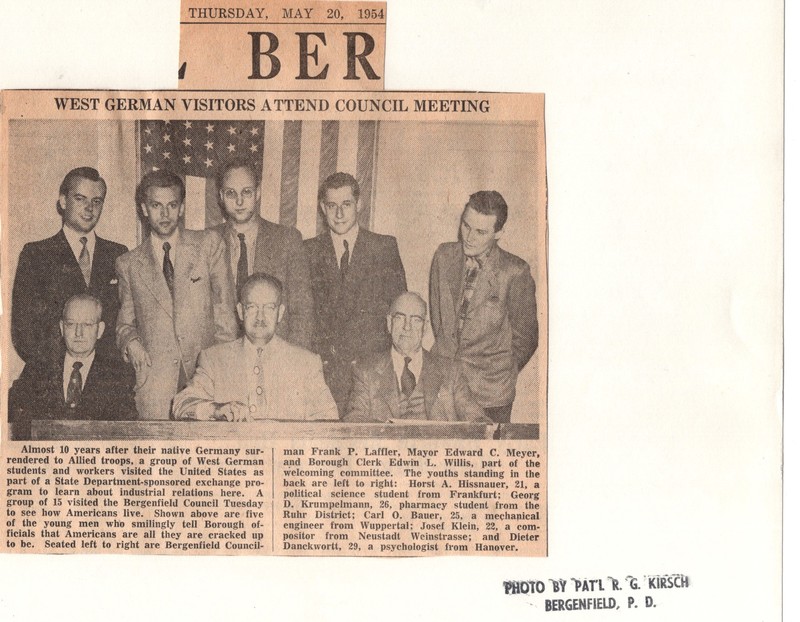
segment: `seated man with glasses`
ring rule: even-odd
[[[241,288],[237,311],[244,327],[244,336],[235,341],[216,345],[201,352],[195,374],[188,386],[175,397],[173,411],[176,419],[233,421],[268,419],[295,420],[339,420],[337,407],[325,382],[319,356],[287,342],[275,333],[285,312],[282,283],[272,275],[254,273],[245,280]]]
[[[301,236],[297,229],[270,222],[259,216],[261,197],[260,168],[247,158],[237,157],[219,167],[216,178],[220,204],[224,212],[226,222],[214,228],[226,242],[234,281],[238,291],[248,276],[256,272],[263,272],[278,278],[283,283],[285,312],[276,333],[293,344],[310,349],[313,343],[315,324],[308,263]]]
[[[393,343],[389,350],[371,355],[355,364],[354,383],[350,397],[348,413],[344,419],[348,422],[384,422],[394,420],[425,420],[490,422],[480,405],[476,402],[456,366],[451,360],[435,355],[421,348],[426,323],[427,305],[417,293],[410,292],[402,294],[395,299],[386,318],[388,328]]]
[[[60,353],[48,361],[38,360],[28,362],[9,392],[9,418],[14,424],[14,438],[18,440],[30,438],[30,422],[37,419],[58,420],[132,420],[137,418],[133,389],[134,377],[132,370],[110,351],[95,348],[105,329],[102,303],[90,294],[77,294],[66,300],[59,325],[63,341]]]

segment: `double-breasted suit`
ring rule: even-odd
[[[103,306],[102,318],[106,326],[105,335],[98,341],[97,348],[110,356],[117,353],[114,344],[114,332],[119,305],[117,279],[114,266],[117,258],[128,251],[124,245],[97,237],[91,264],[90,282],[87,286],[77,260],[62,230],[50,238],[25,244],[19,258],[13,287],[11,317],[12,341],[20,357],[27,362],[52,360],[63,347],[59,324],[64,304],[72,295],[87,293],[99,299]]]
[[[311,268],[311,279],[316,321],[317,336],[314,349],[322,358],[326,380],[342,414],[346,413],[346,405],[352,383],[352,367],[356,360],[371,353],[388,350],[391,340],[386,329],[386,316],[393,300],[407,289],[405,274],[395,237],[370,232],[361,227],[353,248],[346,276],[342,278],[330,233],[326,232],[304,242]]]
[[[517,373],[529,361],[538,344],[538,325],[536,311],[535,284],[528,264],[520,258],[496,246],[491,250],[478,274],[463,325],[459,334],[459,317],[464,285],[465,258],[460,241],[440,245],[433,258],[430,277],[431,324],[436,339],[432,352],[457,360],[472,392],[484,408],[502,407],[514,403]]]
[[[235,340],[238,330],[235,313],[234,290],[224,243],[217,232],[179,230],[174,250],[174,298],[170,293],[162,269],[162,257],[156,257],[149,237],[133,250],[119,258],[116,265],[119,281],[121,305],[117,323],[117,345],[123,353],[131,340],[139,338],[153,361],[145,377],[137,377],[136,401],[140,419],[169,419],[171,402],[177,390],[181,364],[187,381],[194,374],[197,358],[201,350],[214,344]]]

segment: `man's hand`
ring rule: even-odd
[[[137,382],[140,386],[147,377],[152,363],[149,354],[139,339],[134,339],[128,343],[127,350],[128,359],[132,364],[137,376]]]
[[[249,414],[247,406],[240,402],[236,401],[223,404],[217,407],[214,412],[213,419],[221,421],[225,420],[230,421],[247,421],[248,415]]]

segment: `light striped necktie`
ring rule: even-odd
[[[78,261],[85,282],[88,288],[90,283],[91,273],[91,260],[87,245],[88,240],[86,236],[79,237],[82,247]]]

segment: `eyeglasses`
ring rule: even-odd
[[[88,330],[98,325],[99,322],[76,322],[67,320],[63,322],[66,329],[71,331],[77,329],[79,326],[83,331]]]
[[[400,323],[405,324],[407,320],[410,321],[412,328],[420,328],[425,325],[425,320],[423,317],[416,315],[411,315],[411,316],[398,312],[391,315],[392,321]]]
[[[275,303],[269,303],[260,305],[253,303],[249,303],[243,306],[245,313],[249,314],[253,314],[260,311],[264,314],[271,313],[279,308],[279,304]]]
[[[242,201],[250,200],[254,198],[256,193],[256,187],[244,187],[239,194],[236,190],[230,188],[226,188],[221,191],[224,199],[235,202],[239,202],[239,197],[241,196]]]

